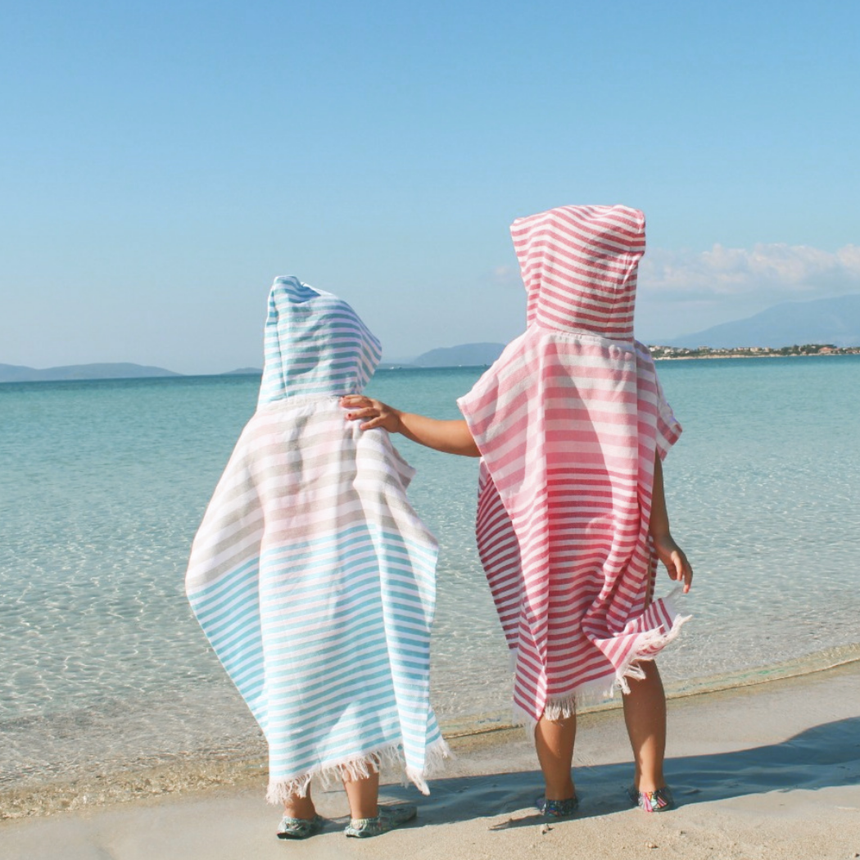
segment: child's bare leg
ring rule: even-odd
[[[571,770],[576,731],[576,715],[559,720],[551,720],[544,716],[539,721],[535,730],[535,744],[538,758],[546,785],[546,792],[545,796],[547,800],[564,800],[572,798],[575,794]]]
[[[663,770],[666,739],[666,698],[657,665],[652,661],[645,661],[641,664],[646,676],[641,680],[629,680],[630,692],[623,696],[625,721],[633,753],[635,765],[634,787],[641,792],[649,792],[666,786]]]
[[[311,790],[309,785],[306,796],[291,795],[289,799],[284,802],[284,807],[285,815],[292,818],[305,819],[309,820],[314,818],[316,811],[311,795]]]
[[[367,777],[349,781],[343,780],[349,804],[351,818],[356,820],[374,818],[378,816],[378,802],[379,776],[378,772],[373,772]]]

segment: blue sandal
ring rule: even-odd
[[[415,818],[417,814],[417,807],[410,804],[403,804],[397,806],[379,807],[377,817],[361,819],[351,819],[349,824],[344,831],[345,835],[349,837],[366,838],[381,835]]]
[[[312,819],[293,818],[285,815],[281,820],[277,834],[278,839],[304,839],[319,833],[323,828],[325,820],[316,813]]]

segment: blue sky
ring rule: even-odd
[[[46,366],[103,361],[130,361],[204,374],[260,364],[267,289],[275,275],[290,274],[347,298],[382,340],[389,360],[468,341],[508,341],[523,329],[524,298],[508,233],[512,219],[562,204],[623,202],[646,211],[649,245],[640,276],[636,335],[651,342],[747,316],[775,303],[860,292],[860,48],[860,3],[846,2],[528,2],[256,2],[108,2],[27,0],[0,11],[0,218],[0,363]]]

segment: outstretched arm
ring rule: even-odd
[[[685,554],[671,536],[665,498],[662,464],[659,454],[655,454],[655,461],[651,516],[649,528],[658,557],[664,564],[671,579],[684,582],[683,592],[689,593],[693,574],[692,568]]]
[[[465,456],[480,457],[480,452],[464,420],[439,420],[416,414],[403,412],[381,402],[362,395],[349,395],[342,398],[341,404],[350,410],[346,417],[350,420],[362,420],[360,428],[364,430],[381,427],[392,433],[399,433],[418,443],[443,452]]]

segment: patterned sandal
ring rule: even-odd
[[[278,839],[304,839],[319,833],[323,828],[325,820],[316,813],[312,819],[293,818],[285,815],[281,820],[277,834]]]
[[[415,818],[417,814],[417,807],[410,804],[403,804],[397,806],[379,807],[377,817],[362,819],[351,819],[349,825],[343,830],[347,837],[367,838],[381,835]]]
[[[652,791],[639,792],[635,787],[628,788],[628,795],[632,803],[641,810],[648,813],[655,813],[668,811],[674,808],[675,804],[673,796],[667,785]]]
[[[539,812],[546,817],[560,819],[571,817],[576,813],[579,803],[578,797],[574,793],[573,797],[561,800],[547,799],[544,797],[539,797],[536,802],[536,806]]]

